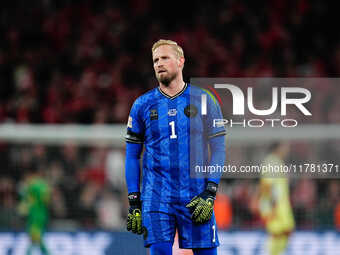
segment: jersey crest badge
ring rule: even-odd
[[[198,111],[197,107],[194,105],[191,104],[189,105],[186,107],[185,106],[184,112],[187,117],[192,118],[190,117],[195,117],[197,115]]]
[[[168,114],[170,116],[176,116],[177,112],[177,110],[175,109],[169,109]]]

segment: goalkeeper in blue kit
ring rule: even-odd
[[[152,56],[155,74],[159,84],[157,88],[151,90],[137,99],[132,106],[128,120],[126,139],[126,178],[130,208],[127,219],[127,230],[137,234],[144,234],[144,241],[145,247],[149,247],[151,255],[161,254],[165,255],[172,254],[172,247],[176,230],[178,231],[179,248],[192,249],[195,255],[210,255],[217,254],[217,247],[219,243],[213,207],[219,181],[219,175],[206,175],[202,178],[193,178],[189,172],[196,165],[223,165],[225,160],[225,130],[223,126],[213,127],[213,119],[222,119],[221,110],[215,99],[211,94],[204,90],[184,82],[182,74],[185,60],[183,50],[176,42],[168,40],[160,40],[152,46]],[[201,94],[206,94],[207,114],[201,114]],[[142,191],[140,191],[140,159],[144,144],[144,149],[142,169]]]

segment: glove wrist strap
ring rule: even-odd
[[[140,192],[132,192],[128,194],[128,198],[130,207],[141,208]]]
[[[213,182],[208,182],[206,189],[209,193],[215,197],[217,192],[218,184],[217,184]]]

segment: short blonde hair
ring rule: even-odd
[[[172,47],[178,57],[184,57],[184,53],[183,49],[174,41],[170,40],[159,39],[161,40],[159,40],[153,44],[152,49],[152,54],[153,54],[155,50],[159,47],[163,45],[168,45]]]

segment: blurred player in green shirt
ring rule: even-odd
[[[261,217],[264,222],[269,236],[268,243],[269,255],[278,255],[283,253],[287,246],[289,236],[295,227],[295,224],[289,196],[289,185],[288,178],[282,173],[276,173],[272,175],[268,172],[268,176],[264,174],[260,181],[260,189],[258,201],[258,207]],[[284,160],[289,151],[289,143],[275,143],[271,145],[269,153],[262,164],[268,167],[283,166],[284,164]],[[269,176],[274,178],[268,177]]]
[[[26,255],[31,255],[32,251],[34,247],[39,247],[41,252],[46,255],[48,254],[48,252],[42,237],[47,225],[48,217],[48,207],[50,199],[50,188],[48,183],[42,178],[40,173],[36,167],[32,166],[26,178],[25,179],[24,186],[21,191],[21,201],[19,205],[19,211],[22,215],[26,216],[27,227],[27,231],[31,240],[31,243],[27,251]]]

